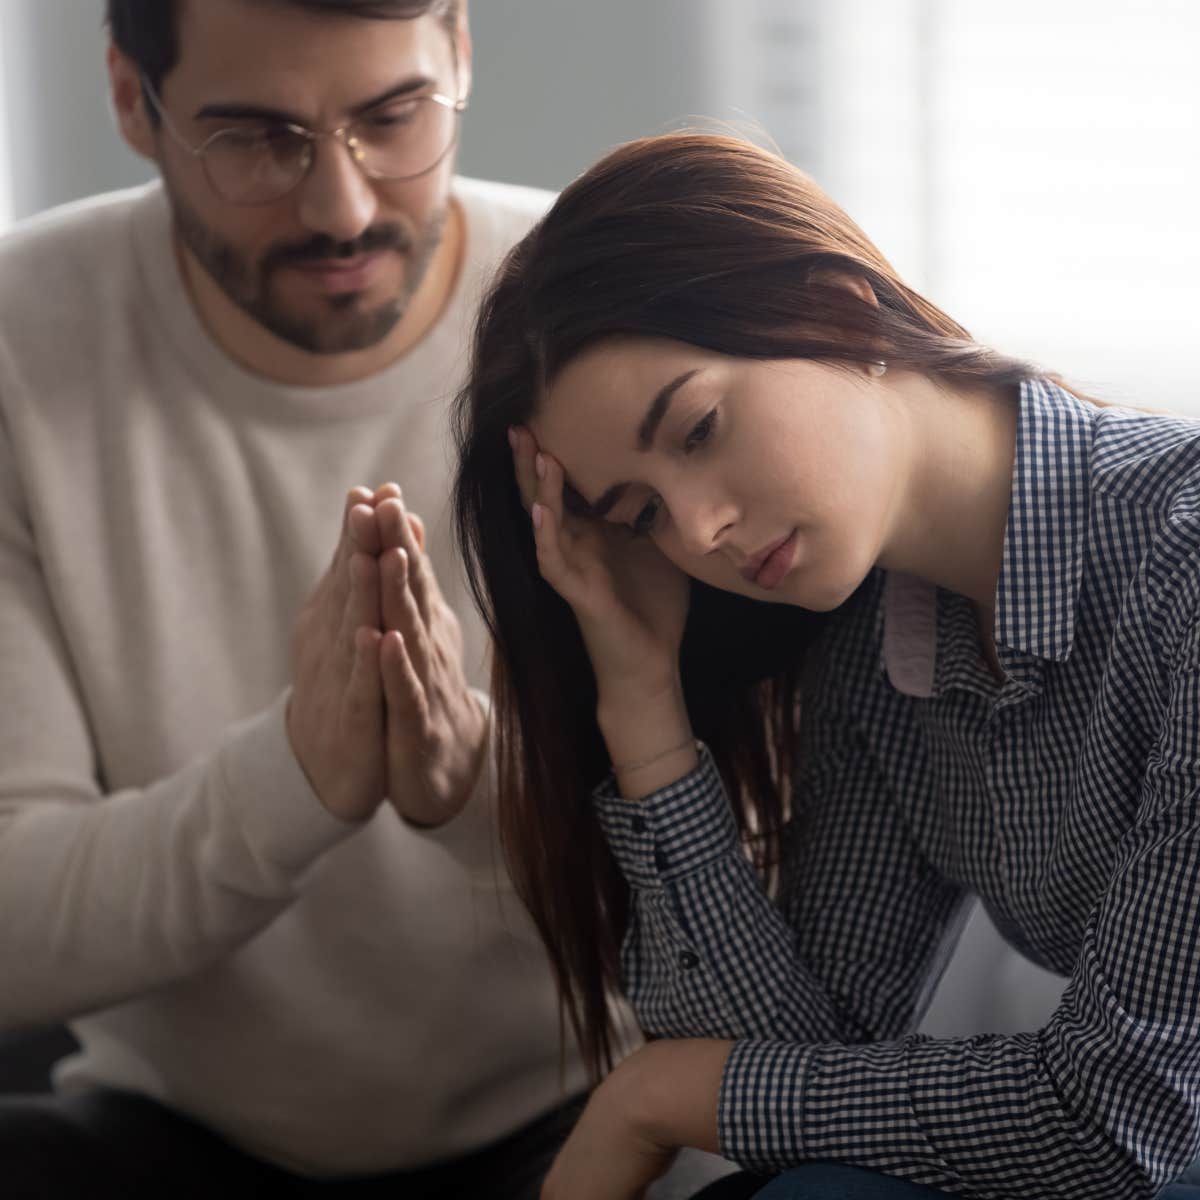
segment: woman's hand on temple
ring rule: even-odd
[[[649,538],[636,538],[620,525],[564,511],[564,469],[551,455],[540,451],[528,429],[514,429],[510,434],[518,485],[526,509],[531,512],[540,573],[571,607],[578,622],[595,671],[601,703],[658,696],[677,689],[679,651],[687,615],[689,584],[686,574],[664,557]]]

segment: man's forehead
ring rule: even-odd
[[[448,85],[454,64],[453,41],[442,19],[431,14],[408,18],[360,17],[290,4],[283,0],[183,0],[178,27],[178,61],[171,75],[191,91],[203,88],[205,101],[224,100],[293,107],[318,105],[327,110],[340,106],[348,110],[410,78],[423,77]]]

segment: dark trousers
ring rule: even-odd
[[[536,1200],[546,1172],[581,1112],[585,1098],[575,1099],[507,1138],[466,1157],[432,1167],[347,1180],[316,1181],[297,1176],[246,1155],[210,1131],[143,1097],[111,1090],[94,1090],[70,1096],[0,1096],[0,1195],[6,1200],[89,1200],[210,1199],[223,1196],[264,1200],[469,1200]]]

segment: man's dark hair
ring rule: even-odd
[[[178,34],[179,0],[106,0],[106,22],[114,45],[135,64],[156,91],[161,89],[163,79],[177,63],[179,55]],[[266,2],[369,19],[414,19],[429,14],[439,16],[453,35],[460,7],[460,0],[259,0]]]

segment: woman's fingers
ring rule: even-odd
[[[563,497],[564,473],[562,467],[555,458],[547,453],[540,451],[535,455],[534,466],[537,483],[535,497],[536,502],[552,511],[560,528],[563,524]]]
[[[534,501],[531,513],[538,564],[541,575],[562,597],[574,606],[576,599],[575,574],[571,569],[563,550],[560,521],[553,510],[538,501]]]
[[[512,448],[515,474],[522,503],[529,512],[536,498],[538,480],[536,475],[535,460],[538,448],[532,434],[524,427],[514,427],[509,430],[509,441]]]
[[[540,573],[578,612],[580,603],[587,604],[586,578],[596,578],[587,561],[595,546],[595,539],[581,534],[591,520],[566,513],[564,506],[565,471],[558,459],[539,448],[528,430],[517,428],[512,431],[515,470],[522,496],[530,512]]]

